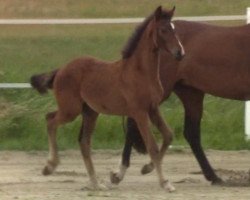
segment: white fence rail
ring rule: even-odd
[[[103,19],[0,19],[0,25],[64,25],[62,24],[67,25],[86,24],[115,24],[134,23],[138,23],[142,22],[145,18],[105,18]],[[183,17],[175,17],[174,20],[180,20],[199,21],[218,21],[239,20],[246,20],[248,16],[244,15],[233,15],[229,16],[203,16]]]
[[[0,89],[20,89],[27,88],[31,88],[31,85],[28,83],[0,83]]]

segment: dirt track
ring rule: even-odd
[[[60,153],[61,157],[61,164],[53,175],[45,177],[40,173],[47,157],[47,152],[31,152],[33,153],[2,151],[0,154],[0,200],[18,199],[19,200],[48,200],[55,199],[62,200],[95,199],[139,199],[144,200],[146,199],[191,200],[211,200],[221,199],[232,200],[250,200],[250,187],[230,187],[212,186],[204,179],[202,175],[192,172],[199,172],[200,170],[192,154],[188,151],[180,153],[170,153],[165,156],[163,168],[168,178],[173,182],[179,182],[174,184],[177,190],[173,193],[167,193],[160,188],[157,181],[155,172],[144,176],[140,175],[140,169],[143,164],[148,162],[148,156],[143,156],[136,154],[133,155],[131,165],[122,183],[118,186],[108,191],[86,191],[82,190],[88,179],[79,151],[65,151]],[[229,151],[225,152],[219,151],[208,151],[207,154],[211,162],[216,169],[224,169],[217,172],[230,177],[230,173],[238,172],[247,174],[250,167],[250,151],[239,151],[235,152]],[[109,172],[117,168],[120,158],[120,152],[99,151],[94,153],[94,162],[98,175],[102,180],[109,181]]]

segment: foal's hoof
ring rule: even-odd
[[[151,162],[150,164],[147,164],[143,166],[141,170],[141,174],[144,174],[142,175],[150,173],[154,170],[154,166]]]
[[[48,161],[47,164],[42,171],[42,174],[46,176],[47,175],[49,175],[53,173],[59,162],[54,162]]]
[[[44,176],[48,176],[48,175],[52,174],[51,168],[50,170],[48,166],[45,166],[43,169],[42,173]]]
[[[84,186],[82,190],[87,191],[106,191],[111,189],[110,187],[103,183],[99,183],[95,184],[91,183],[89,183],[85,186]]]
[[[45,166],[43,170],[42,169],[42,174],[46,176],[52,174],[53,173],[53,169],[49,166]]]
[[[162,188],[169,192],[174,192],[176,190],[174,186],[167,180],[162,183]]]
[[[118,185],[121,181],[122,180],[120,176],[119,177],[119,173],[116,173],[111,171],[110,174],[110,179],[111,183]]]

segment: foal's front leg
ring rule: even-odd
[[[83,108],[83,120],[81,130],[79,136],[79,142],[81,151],[83,158],[89,177],[90,181],[90,185],[89,185],[85,188],[92,190],[98,190],[107,189],[106,186],[99,184],[96,175],[93,163],[91,157],[91,138],[96,122],[98,115],[98,114],[87,105],[85,104]]]
[[[143,139],[146,145],[147,150],[150,156],[154,166],[155,166],[161,187],[171,192],[175,190],[175,189],[168,180],[165,180],[165,179],[162,172],[162,162],[161,164],[162,158],[162,152],[159,152],[159,150],[154,138],[151,132],[150,133],[149,122],[149,117],[147,113],[139,113],[141,114],[136,114],[136,116],[134,118],[137,124]]]
[[[163,139],[163,141],[160,152],[160,159],[162,160],[165,154],[165,153],[169,146],[172,140],[172,131],[170,130],[165,122],[162,117],[160,113],[159,108],[155,108],[151,110],[150,114],[150,118],[151,122],[155,125],[162,135]],[[151,161],[150,163],[143,166],[141,170],[141,173],[144,174],[150,173],[154,168],[153,162]]]

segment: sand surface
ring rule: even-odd
[[[0,151],[0,200],[18,199],[19,200],[49,200],[56,199],[61,200],[106,199],[139,199],[144,200],[148,199],[189,200],[214,200],[218,199],[235,200],[250,200],[249,176],[250,160],[250,151],[218,151],[210,150],[206,152],[209,159],[214,168],[217,169],[217,173],[227,181],[233,183],[231,187],[219,186],[212,186],[205,180],[195,159],[189,149],[181,152],[169,152],[165,157],[163,167],[166,177],[173,183],[176,188],[175,193],[168,193],[160,188],[157,180],[155,171],[147,175],[140,175],[140,168],[149,160],[147,155],[143,155],[133,154],[131,164],[123,181],[117,186],[107,191],[89,191],[83,190],[88,181],[86,170],[79,151],[73,150],[60,152],[61,163],[58,167],[55,173],[49,176],[42,176],[41,171],[47,158],[47,152],[34,152]],[[94,163],[99,178],[105,182],[109,183],[109,172],[118,168],[121,152],[119,151],[99,151],[93,152]]]

